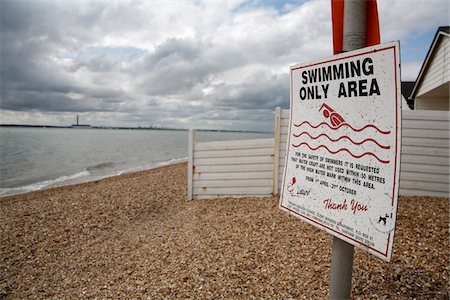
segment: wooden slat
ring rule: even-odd
[[[231,179],[229,180],[202,180],[194,181],[194,188],[201,188],[205,187],[210,188],[224,188],[245,187],[251,188],[258,187],[272,187],[273,179],[241,179],[235,180]]]
[[[402,154],[401,157],[401,163],[418,163],[426,165],[424,164],[442,165],[449,166],[449,161],[448,157],[440,157],[428,156],[416,155]]]
[[[418,155],[437,156],[442,156],[449,157],[449,148],[438,148],[430,147],[410,146],[405,146],[401,148],[401,153],[404,154],[414,154]]]
[[[399,191],[399,195],[404,196],[423,196],[442,197],[449,197],[449,193],[447,192],[428,191],[411,189],[406,189],[400,188]]]
[[[448,127],[449,123],[445,121],[431,120],[404,120],[402,123],[402,128],[403,130],[408,129],[427,129],[444,130],[448,130]]]
[[[273,147],[268,147],[266,148],[245,149],[219,150],[207,150],[195,151],[194,155],[196,159],[197,158],[209,158],[230,157],[242,157],[253,156],[270,155],[275,153]]]
[[[449,185],[445,183],[428,182],[422,181],[402,180],[400,182],[400,188],[405,189],[425,190],[429,191],[448,192],[449,192]]]
[[[450,112],[448,111],[433,111],[421,110],[417,110],[415,111],[402,111],[402,120],[440,120],[450,122]]]
[[[287,126],[282,126],[280,131],[281,135],[289,135],[289,127]]]
[[[208,195],[271,195],[272,190],[271,185],[267,187],[241,187],[227,188],[229,187],[221,188],[216,187],[214,188],[194,188],[194,195],[201,195],[199,194]]]
[[[289,132],[288,127],[283,127],[280,133],[281,133],[280,136],[289,136]]]
[[[194,173],[194,180],[216,180],[221,179],[219,180],[234,179],[246,179],[250,178],[257,179],[272,179],[273,173],[272,171],[264,171],[250,172],[246,172],[240,171],[242,172],[228,172],[206,173]]]
[[[432,138],[449,139],[449,131],[447,130],[442,130],[422,129],[402,129],[402,137],[423,137]]]
[[[285,126],[281,127],[281,128],[280,132],[282,136],[289,135],[289,128],[288,126]]]
[[[402,137],[402,147],[405,146],[428,146],[433,147],[448,148],[449,146],[449,140],[445,139],[434,139],[423,137]]]
[[[282,129],[283,127],[287,128],[289,125],[289,118],[282,118],[281,121],[281,125]]]
[[[436,174],[428,173],[410,172],[402,171],[400,175],[400,181],[404,180],[423,181],[429,182],[444,183],[448,183],[450,180],[450,175],[448,174]]]
[[[290,110],[288,109],[282,109],[281,112],[281,119],[289,119],[290,117]]]
[[[243,140],[225,141],[205,142],[196,144],[195,149],[198,150],[214,150],[237,149],[250,149],[261,148],[272,147],[274,142],[275,141],[271,138],[267,139],[263,139]]]
[[[216,172],[238,172],[261,171],[272,171],[273,169],[273,165],[272,163],[268,163],[266,164],[253,164],[231,165],[211,165],[199,166],[195,166],[195,172],[197,173]]]
[[[234,157],[212,158],[194,158],[194,166],[209,165],[233,165],[244,164],[267,163],[273,163],[274,156],[273,155],[271,156],[265,156],[243,157]]]
[[[447,165],[436,165],[426,164],[416,163],[418,164],[412,163],[402,163],[401,166],[401,171],[400,176],[401,176],[403,172],[415,172],[423,174],[449,174],[449,166]]]

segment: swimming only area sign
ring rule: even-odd
[[[285,168],[280,200],[280,208],[307,222],[324,230],[387,261],[391,258],[396,216],[399,178],[401,123],[400,71],[399,42],[391,42],[338,55],[320,61],[291,67],[291,110]]]

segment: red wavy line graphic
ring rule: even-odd
[[[310,149],[314,151],[320,148],[325,148],[329,153],[334,154],[339,153],[337,152],[345,151],[355,158],[360,158],[366,155],[370,155],[374,157],[379,161],[382,163],[386,164],[390,162],[389,161],[383,160],[377,157],[374,153],[370,152],[366,152],[360,155],[356,155],[346,148],[342,148],[336,151],[332,151],[327,147],[324,145],[319,145],[318,147],[314,148],[305,142],[303,142],[301,143],[296,145],[294,144],[291,145],[296,148],[302,146],[300,145],[305,145]]]
[[[352,142],[352,143],[356,145],[360,145],[366,142],[370,141],[374,143],[380,147],[381,148],[386,149],[390,149],[390,147],[389,145],[387,146],[379,144],[377,141],[371,138],[368,138],[360,142],[356,142],[351,139],[350,137],[346,136],[342,136],[337,139],[333,139],[331,138],[326,134],[321,134],[315,137],[311,135],[307,132],[302,132],[299,134],[293,134],[293,136],[298,138],[299,137],[305,134],[309,136],[310,138],[315,140],[323,136],[327,137],[330,141],[335,142],[345,138]]]
[[[364,127],[357,129],[347,123],[343,123],[336,127],[332,127],[327,123],[323,122],[315,126],[310,123],[311,122],[305,121],[299,124],[292,124],[296,127],[299,127],[305,124],[307,124],[311,127],[313,128],[317,128],[322,125],[327,125],[330,129],[334,130],[338,130],[339,128],[343,126],[347,126],[356,132],[360,132],[364,130],[365,129],[370,127],[375,129],[382,134],[388,134],[391,132],[389,131],[383,131],[374,125],[370,124],[364,126]]]

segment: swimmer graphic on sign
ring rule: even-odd
[[[341,115],[340,115],[337,113],[330,107],[327,104],[323,103],[319,110],[320,112],[324,107],[323,114],[325,118],[329,118],[332,125],[334,126],[338,126],[343,123],[345,122]]]

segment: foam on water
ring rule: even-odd
[[[0,196],[12,195],[24,193],[34,191],[41,190],[41,189],[53,186],[62,185],[66,182],[84,177],[90,176],[90,172],[86,170],[75,174],[66,176],[62,176],[57,178],[53,180],[48,180],[31,184],[29,185],[19,187],[9,188],[0,188]]]
[[[167,161],[156,163],[158,164],[153,163],[129,168],[119,171],[116,175],[120,175],[128,173],[136,172],[154,168],[178,163],[185,162],[187,161],[187,157],[183,157],[185,158],[174,158]]]

